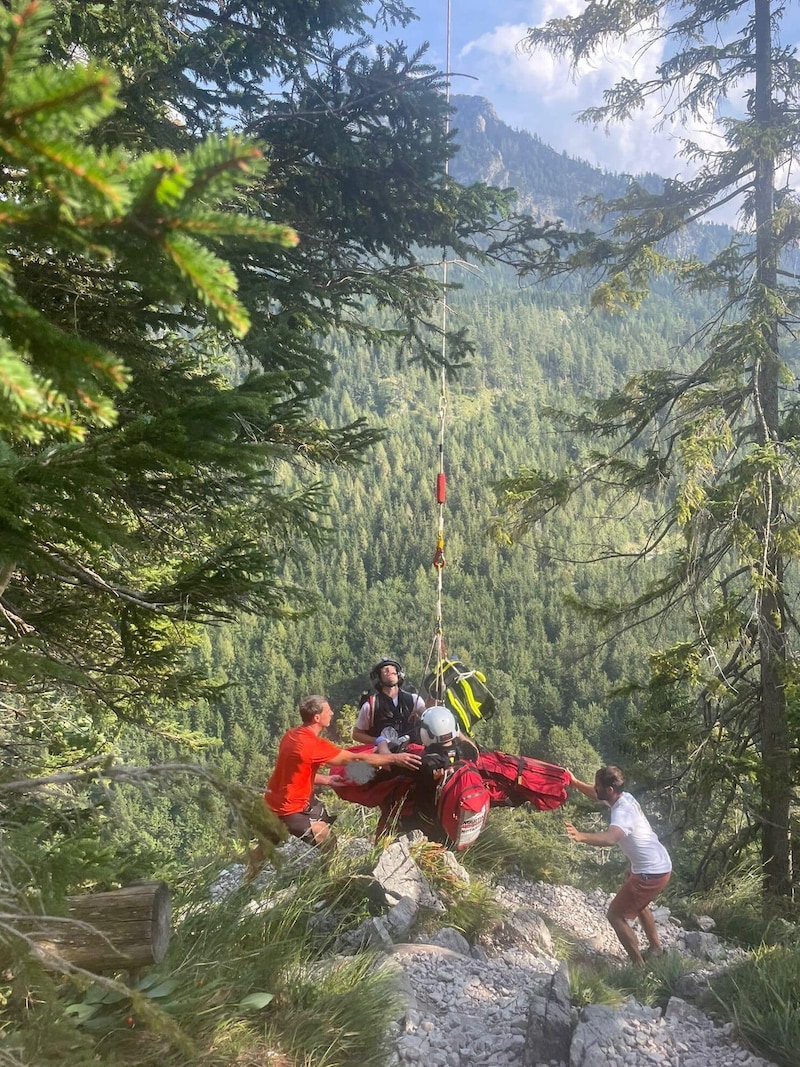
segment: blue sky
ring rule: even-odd
[[[666,176],[689,177],[691,165],[677,155],[680,137],[687,133],[708,146],[715,146],[708,129],[698,125],[689,131],[669,129],[653,133],[658,118],[654,104],[639,118],[606,132],[577,123],[575,115],[585,107],[602,103],[602,91],[624,75],[644,77],[652,71],[663,54],[655,49],[642,56],[636,39],[607,52],[582,69],[577,81],[570,76],[567,66],[544,54],[526,55],[517,48],[528,28],[552,18],[578,13],[584,6],[584,0],[451,0],[451,48],[452,92],[484,96],[491,102],[500,118],[512,126],[533,132],[555,148],[615,172],[638,173],[653,171]],[[411,43],[430,42],[430,61],[444,70],[446,59],[447,0],[413,0],[420,21],[393,35]]]

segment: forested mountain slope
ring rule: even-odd
[[[449,169],[458,181],[466,184],[485,181],[503,188],[513,188],[517,195],[517,207],[538,221],[561,219],[568,228],[580,229],[598,224],[598,218],[592,214],[592,202],[596,197],[613,200],[624,196],[628,183],[628,176],[597,168],[582,160],[558,152],[527,131],[513,129],[499,119],[490,102],[481,97],[457,95],[452,99],[456,110],[453,127],[459,150]],[[681,241],[704,261],[727,244],[731,235],[729,227],[715,223],[692,224]],[[633,176],[646,190],[655,191],[661,188],[662,179],[653,172]]]
[[[637,711],[631,699],[610,695],[626,679],[642,675],[646,662],[641,636],[622,635],[607,644],[570,603],[571,598],[595,600],[611,595],[627,578],[601,564],[591,569],[576,565],[586,546],[612,536],[640,545],[647,506],[619,516],[608,503],[585,498],[556,537],[550,554],[498,544],[489,533],[494,509],[492,483],[526,461],[555,468],[579,446],[546,414],[548,406],[574,406],[580,396],[606,391],[642,365],[681,361],[680,339],[693,331],[696,309],[654,296],[641,315],[629,320],[588,315],[582,294],[520,286],[489,274],[462,278],[464,289],[452,295],[449,312],[453,328],[468,327],[477,348],[472,362],[448,388],[444,462],[448,473],[443,618],[449,653],[485,671],[501,709],[495,720],[480,727],[484,742],[589,767],[598,757],[617,758],[624,743],[626,720]],[[387,433],[365,465],[351,474],[337,474],[331,484],[331,532],[327,550],[309,558],[297,578],[318,591],[322,610],[309,618],[265,624],[251,617],[219,634],[211,653],[218,668],[233,685],[221,701],[221,720],[199,717],[195,725],[221,725],[228,755],[249,780],[266,772],[263,756],[292,718],[295,702],[308,691],[328,691],[338,706],[356,701],[372,662],[386,653],[402,658],[410,681],[421,682],[434,633],[436,581],[432,563],[436,540],[434,483],[437,469],[439,384],[415,368],[401,368],[343,335],[337,338],[332,388],[318,410],[326,421],[349,421],[363,414]]]
[[[622,176],[601,170],[583,161],[558,152],[528,131],[513,129],[499,119],[491,103],[481,96],[455,95],[452,100],[455,110],[452,124],[459,151],[450,168],[452,175],[464,184],[486,180],[503,188],[513,187],[518,195],[517,206],[539,219],[562,218],[571,226],[578,226],[585,215],[578,206],[581,198],[599,195],[609,198],[622,195],[626,183]],[[658,181],[657,175],[649,175],[644,180],[652,185]]]
[[[557,471],[567,459],[581,461],[582,444],[552,416],[551,408],[575,409],[584,398],[605,394],[645,367],[685,365],[691,359],[690,341],[706,315],[703,307],[662,287],[636,315],[617,317],[589,311],[587,295],[574,281],[550,288],[522,280],[501,267],[467,268],[451,265],[448,330],[466,330],[476,348],[472,359],[448,385],[445,445],[448,494],[445,510],[444,637],[448,653],[485,672],[500,709],[495,719],[478,727],[478,739],[488,745],[550,758],[589,773],[599,759],[635,762],[627,727],[640,716],[639,699],[626,687],[647,675],[649,646],[660,648],[676,639],[677,619],[653,632],[604,633],[575,607],[575,600],[595,603],[630,592],[628,570],[600,561],[588,568],[580,560],[642,545],[651,511],[644,501],[635,506],[585,496],[571,506],[570,518],[554,531],[549,549],[505,545],[492,536],[495,482],[527,463]],[[224,687],[215,704],[199,703],[189,712],[189,725],[219,740],[212,759],[229,775],[259,787],[269,772],[280,733],[294,722],[297,701],[310,692],[327,692],[338,710],[341,737],[349,740],[349,724],[372,663],[387,653],[403,660],[410,683],[421,684],[431,653],[436,617],[435,552],[440,383],[424,371],[342,331],[332,343],[332,386],[317,403],[317,415],[330,426],[363,418],[386,434],[359,468],[330,474],[329,542],[321,553],[307,552],[301,567],[287,563],[287,577],[317,594],[319,609],[311,615],[274,621],[247,615],[206,635],[195,654]],[[599,188],[611,195],[621,179],[560,155],[530,136],[502,125],[484,100],[458,97],[457,138],[463,147],[454,167],[462,181],[483,179],[520,188],[527,208],[566,214],[569,204]],[[197,820],[184,810],[179,831],[166,813],[152,844],[159,849],[165,834],[179,852],[184,834],[197,834]],[[285,469],[286,486],[298,485],[296,471]],[[376,314],[376,325],[392,326]]]

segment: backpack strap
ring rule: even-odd
[[[400,710],[404,712],[407,719],[410,719],[415,707],[415,694],[401,689],[399,692],[399,700]]]

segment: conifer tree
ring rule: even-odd
[[[226,333],[233,345],[251,326],[231,268],[214,250],[223,236],[290,247],[298,243],[294,231],[274,222],[222,209],[265,167],[259,147],[230,135],[211,137],[180,154],[161,148],[133,158],[124,149],[94,150],[81,135],[115,112],[115,77],[90,61],[61,68],[40,63],[49,15],[46,5],[28,4],[2,14],[2,44],[7,60],[0,96],[4,124],[3,215],[6,237],[0,312],[3,342],[0,405],[0,522],[4,531],[0,575],[2,686],[17,708],[21,694],[41,695],[53,687],[72,687],[90,706],[107,708],[124,718],[186,691],[187,676],[173,672],[172,638],[186,622],[225,617],[238,603],[273,611],[283,602],[274,577],[274,549],[300,532],[316,537],[305,513],[318,494],[313,490],[292,500],[277,490],[274,459],[301,442],[311,453],[336,448],[336,435],[323,435],[275,381],[248,379],[234,388],[215,365],[215,350]],[[267,439],[280,397],[283,443]]]
[[[309,412],[329,380],[325,334],[338,325],[378,343],[423,335],[437,283],[429,277],[419,247],[448,245],[468,255],[476,230],[490,231],[504,195],[481,188],[464,190],[445,178],[448,143],[441,77],[397,44],[372,51],[363,32],[371,7],[356,0],[162,4],[160,0],[104,5],[57,0],[45,42],[54,77],[80,79],[99,57],[120,105],[75,110],[63,131],[85,132],[84,155],[123,160],[132,145],[146,154],[130,173],[132,222],[97,227],[60,172],[40,179],[51,195],[13,248],[13,290],[32,309],[27,323],[34,357],[42,361],[40,392],[63,410],[60,423],[31,423],[24,450],[12,450],[3,469],[3,522],[14,532],[2,574],[6,685],[45,691],[50,683],[75,686],[91,706],[155,725],[167,703],[190,699],[199,680],[180,666],[188,624],[230,619],[240,609],[266,615],[308,608],[310,597],[278,576],[299,545],[319,546],[325,501],[321,469],[355,461],[377,437],[360,418],[342,426],[326,426]],[[86,379],[62,380],[56,354],[66,359],[78,339],[95,354],[77,363]],[[375,7],[372,27],[408,21],[410,9],[395,3]],[[4,177],[7,202],[31,184],[10,159]],[[222,129],[260,136],[266,164]],[[387,308],[392,320],[381,329],[363,315],[366,303]],[[121,389],[112,400],[92,384],[102,369]],[[147,238],[158,239],[170,271],[160,278]],[[264,241],[264,234],[281,236],[285,220],[300,239]],[[282,463],[293,469],[294,491],[285,490]],[[255,180],[245,186],[232,178],[249,168]],[[435,328],[417,349],[422,359],[435,337]],[[33,79],[30,53],[18,67]],[[18,396],[22,383],[8,381],[9,397]],[[332,44],[349,32],[350,44]]]
[[[666,180],[657,192],[632,180],[625,197],[595,205],[607,225],[601,233],[558,233],[529,266],[545,275],[587,271],[594,282],[593,303],[609,312],[640,304],[654,274],[669,270],[683,287],[720,295],[719,309],[693,341],[702,355],[690,370],[652,368],[569,422],[593,443],[582,463],[556,475],[528,468],[499,487],[509,528],[530,528],[582,486],[608,493],[652,494],[662,508],[637,556],[648,573],[633,603],[597,606],[597,616],[608,620],[684,610],[693,631],[684,642],[654,657],[651,690],[656,721],[647,725],[677,752],[691,815],[713,798],[722,806],[719,822],[738,844],[759,838],[766,888],[773,896],[791,893],[790,824],[798,765],[796,619],[792,607],[798,551],[798,415],[792,342],[798,318],[798,288],[789,253],[796,240],[799,204],[790,182],[800,145],[797,105],[800,81],[796,50],[780,41],[785,8],[768,0],[716,4],[657,2],[641,6],[612,0],[530,30],[526,42],[531,50],[543,48],[578,63],[617,39],[639,34],[645,46],[665,46],[665,55],[648,81],[623,78],[581,117],[594,125],[622,121],[655,98],[665,121],[713,120],[718,138],[714,150],[685,138],[681,154],[693,164],[694,178]],[[693,226],[723,205],[736,205],[741,228],[707,261],[690,253]],[[735,826],[727,806],[734,799],[743,818]]]
[[[17,2],[0,5],[6,66],[0,80],[2,217],[7,233],[0,310],[2,336],[0,420],[0,663],[7,775],[15,759],[25,760],[27,783],[110,747],[123,723],[136,723],[169,739],[196,740],[181,720],[181,708],[213,688],[188,658],[195,625],[223,622],[243,611],[272,618],[308,610],[314,596],[285,578],[286,564],[324,541],[325,470],[356,462],[378,437],[361,418],[327,426],[311,409],[330,380],[325,335],[337,327],[364,334],[370,344],[408,340],[423,360],[437,329],[426,321],[437,290],[419,248],[449,246],[467,256],[478,230],[488,236],[507,197],[495,190],[458,187],[444,173],[449,152],[441,77],[398,44],[374,49],[362,30],[405,23],[411,12],[401,3],[369,5],[356,0],[275,0],[271,3],[140,0],[111,4],[56,0],[51,5]],[[85,716],[83,748],[65,742]],[[384,311],[381,328],[364,311],[376,303]]]

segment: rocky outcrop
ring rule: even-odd
[[[653,910],[664,949],[681,955],[689,965],[665,1011],[628,1000],[620,1007],[590,1004],[579,1009],[572,1004],[570,964],[556,958],[552,930],[558,928],[571,938],[582,966],[590,968],[593,959],[625,962],[623,951],[604,916],[611,896],[598,890],[586,894],[576,888],[507,877],[493,886],[498,919],[490,931],[471,944],[463,932],[446,925],[446,905],[414,860],[411,840],[401,837],[387,847],[375,862],[370,842],[347,842],[346,848],[365,865],[359,875],[376,914],[337,938],[337,951],[348,955],[366,948],[379,951],[379,966],[392,969],[404,1006],[392,1025],[394,1066],[419,1065],[426,1067],[772,1067],[737,1043],[731,1026],[717,1026],[698,1007],[711,975],[744,955],[715,937],[712,919],[703,916],[687,931],[664,906]],[[255,911],[269,906],[288,890],[273,887],[276,872],[267,868],[252,885],[258,890],[250,904]],[[287,845],[282,870],[299,870],[319,855],[295,840]],[[441,854],[444,878],[454,889],[469,882],[469,875],[450,852]],[[330,933],[347,926],[345,916],[323,907],[309,921]],[[242,870],[221,875],[213,891],[215,900],[242,884]],[[415,933],[420,915],[439,916],[444,925],[423,940]]]

